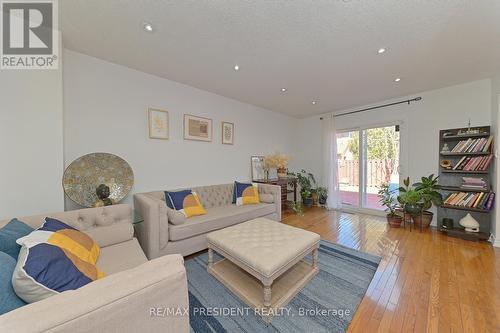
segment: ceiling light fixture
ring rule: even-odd
[[[143,26],[144,30],[148,32],[153,32],[153,30],[154,30],[152,25],[149,23],[144,23]]]
[[[401,80],[401,78],[397,77],[399,78],[395,78],[394,81],[396,82],[400,82]]]
[[[379,54],[381,54],[385,52],[387,50],[384,48],[380,48],[378,51]]]
[[[236,65],[233,67],[235,71],[238,71],[239,70],[239,66],[237,65]]]
[[[312,105],[316,105],[317,103],[317,101],[312,101],[311,103]]]
[[[282,93],[283,92],[286,92],[287,90],[287,88],[281,88]]]

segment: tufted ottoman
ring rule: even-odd
[[[257,313],[269,322],[273,315],[301,290],[300,289],[318,272],[318,250],[320,238],[318,234],[290,226],[264,218],[259,218],[207,234],[208,250],[208,272],[214,276],[247,304],[255,309]],[[213,258],[213,250],[225,258],[214,263]],[[312,252],[312,263],[308,264],[302,259]]]

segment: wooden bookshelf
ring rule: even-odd
[[[478,138],[489,137],[490,133],[479,133],[477,134],[460,135],[456,135],[446,136],[442,137],[442,140],[445,141],[452,141],[450,140],[459,141],[465,139],[474,138]]]
[[[456,237],[468,240],[475,241],[488,241],[490,236],[489,233],[481,232],[476,233],[472,232],[468,232],[463,229],[464,228],[460,228],[456,228],[448,229],[444,228],[440,228],[439,230],[444,233],[452,237]]]
[[[488,192],[491,190],[487,189],[479,189],[463,188],[460,186],[440,186],[440,189],[444,191],[461,192]]]
[[[445,204],[441,205],[441,208],[446,209],[451,209],[467,211],[472,212],[489,213],[490,211],[491,210],[475,208],[471,207],[467,207],[450,205],[443,205]]]
[[[440,154],[443,156],[481,156],[490,155],[490,152],[465,152],[459,153],[461,152],[455,153],[449,152],[441,152]]]
[[[489,174],[489,171],[485,171],[479,170],[479,171],[461,170],[450,170],[442,169],[442,167],[440,173],[450,173],[467,174]]]
[[[492,218],[490,210],[468,207],[448,205],[443,205],[437,208],[438,229],[449,236],[458,237],[469,240],[488,240],[490,235]],[[472,193],[493,191],[491,181],[492,177],[491,172],[493,160],[487,170],[459,170],[445,169],[439,166],[439,179],[440,191],[445,199],[451,192],[472,192]],[[482,126],[480,127],[472,127],[471,130],[477,130],[481,133],[465,133],[458,135],[459,131],[465,132],[468,128],[460,128],[441,130],[439,134],[439,164],[443,159],[450,160],[453,167],[457,164],[463,156],[487,156],[491,152],[464,152],[458,153],[446,152],[442,152],[442,148],[446,142],[450,150],[459,142],[463,140],[485,138],[491,135],[490,126]],[[466,232],[459,224],[460,219],[464,217],[468,212],[480,223],[480,232],[476,233]],[[470,189],[462,188],[462,177],[469,177],[482,178],[486,183],[488,190]],[[442,227],[442,219],[446,217],[454,219],[454,229],[446,229]],[[445,132],[449,134],[444,136]]]

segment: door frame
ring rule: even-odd
[[[341,203],[340,210],[351,213],[360,213],[381,216],[385,216],[386,212],[363,207],[363,195],[366,182],[366,165],[365,161],[367,152],[366,151],[367,147],[363,143],[364,139],[362,135],[364,130],[382,127],[399,126],[399,181],[401,185],[404,178],[403,172],[406,168],[408,157],[407,153],[403,155],[403,151],[407,151],[406,130],[405,122],[401,120],[377,123],[351,128],[344,128],[336,129],[336,134],[357,131],[359,136],[359,145],[358,149],[360,153],[359,160],[359,186],[360,190],[358,191],[359,199],[358,198],[359,205],[358,207],[348,206]]]

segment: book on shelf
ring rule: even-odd
[[[487,183],[483,178],[467,177],[462,177],[462,185],[459,187],[462,189],[478,190],[482,190],[486,191],[487,189]]]
[[[467,156],[463,156],[452,169],[452,170],[475,171],[486,171],[490,164],[493,159],[493,154],[489,154],[491,155],[473,157]]]
[[[453,153],[484,153],[489,151],[493,141],[493,136],[489,136],[488,138],[478,138],[474,139],[470,138],[466,140],[462,140],[457,143],[451,151]]]
[[[475,193],[467,192],[453,192],[447,196],[443,202],[444,205],[451,206],[461,207],[466,208],[471,208],[485,210],[491,210],[494,202],[495,194],[494,192],[479,192]]]

